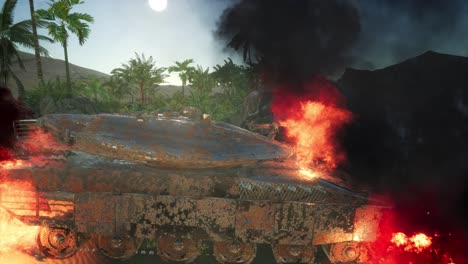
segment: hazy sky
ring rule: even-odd
[[[95,18],[90,37],[84,46],[79,46],[75,37],[70,41],[69,58],[71,63],[107,73],[133,57],[135,52],[142,53],[155,59],[158,66],[170,66],[174,61],[193,58],[197,64],[207,67],[220,63],[229,56],[236,57],[223,51],[223,45],[217,41],[213,35],[219,17],[227,6],[237,0],[168,0],[168,8],[163,12],[156,12],[149,8],[148,0],[85,0],[84,4],[77,7],[76,11],[89,13]],[[370,69],[383,67],[420,54],[429,49],[447,53],[468,56],[468,15],[468,1],[460,0],[445,1],[441,0],[351,0],[357,4],[360,13],[361,31],[359,39],[354,48],[355,61],[351,66]],[[28,1],[20,0],[15,14],[17,21],[30,18]],[[53,58],[63,59],[63,50],[59,43],[45,45]],[[47,7],[47,0],[35,0],[36,9]],[[166,80],[171,83],[179,83],[178,77],[175,75]],[[238,56],[234,61],[239,61]]]
[[[233,54],[222,53],[223,46],[214,39],[212,32],[215,28],[216,22],[221,12],[226,5],[226,1],[198,0],[169,0],[167,8],[164,12],[156,12],[149,8],[148,0],[85,0],[84,4],[76,8],[76,12],[85,12],[90,14],[96,19],[91,28],[91,34],[88,40],[83,46],[79,45],[75,37],[70,41],[69,54],[69,61],[74,64],[107,73],[133,57],[136,52],[151,56],[156,60],[158,66],[170,66],[174,61],[193,58],[196,63],[205,67],[214,66]],[[21,0],[17,7],[16,20],[29,19],[29,1]],[[63,49],[60,44],[44,44],[53,58],[63,59]],[[36,9],[47,7],[48,0],[35,0]],[[174,83],[180,82],[177,75],[170,77],[167,81]]]

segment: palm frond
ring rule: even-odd
[[[40,20],[41,21],[47,20],[51,21],[55,20],[55,15],[51,12],[49,10],[41,9],[40,9],[35,11],[36,18],[38,18],[38,24]],[[47,27],[47,25],[44,25],[44,27]]]
[[[48,26],[48,25],[52,22],[44,18],[42,18],[37,16],[36,19],[36,26],[39,28],[47,28]]]
[[[88,38],[90,34],[90,29],[88,24],[83,23],[80,21],[69,21],[67,28],[70,31],[75,34],[78,38],[79,44],[82,45],[85,43]]]
[[[59,42],[63,45],[67,39],[68,37],[65,27],[56,23],[50,23],[48,26],[48,30],[49,34],[54,40]]]
[[[62,0],[57,0],[59,1],[54,1],[49,4],[49,7],[48,12],[54,14],[55,18],[54,20],[58,19],[62,20],[66,20],[72,7],[69,3],[68,1]]]
[[[68,20],[71,21],[84,21],[90,23],[94,23],[94,19],[91,15],[84,13],[79,13],[75,12],[77,13],[72,13],[68,15]]]
[[[46,41],[52,43],[56,42],[55,41],[55,40],[46,36],[42,35],[38,35],[37,38],[38,36],[38,40]]]
[[[0,29],[4,30],[5,29],[9,27],[10,27],[11,23],[12,25],[14,20],[14,16],[13,12],[16,6],[17,2],[17,0],[6,0],[2,8],[2,12]]]
[[[21,21],[12,25],[10,28],[12,30],[17,30],[21,31],[30,32],[32,29],[32,21],[30,20],[24,20],[22,21]]]
[[[8,51],[11,56],[16,58],[19,66],[21,69],[25,69],[24,63],[23,62],[20,56],[16,45],[12,42],[10,42],[8,47]]]

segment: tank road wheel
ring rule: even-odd
[[[57,227],[41,227],[38,234],[37,241],[38,246],[42,253],[49,258],[62,259],[68,258],[76,253],[78,249],[78,243],[77,236],[73,230],[65,226],[59,226]]]
[[[295,245],[281,244],[277,244],[273,246],[273,252],[275,259],[278,263],[313,263],[315,259],[315,247],[311,245]]]
[[[367,263],[368,259],[368,251],[366,247],[358,242],[351,241],[349,242],[338,243],[330,245],[329,258],[331,263],[350,262],[363,263]]]
[[[158,238],[156,243],[157,245],[157,253],[163,260],[168,261],[172,261],[190,263],[194,261],[199,255],[199,250],[198,243],[192,239],[187,238],[183,238],[179,236],[171,235],[165,235]]]
[[[239,263],[248,264],[252,262],[256,255],[256,244],[252,243],[245,243],[234,241],[224,241],[222,242],[214,242],[214,255],[216,259],[219,263]]]
[[[137,252],[143,240],[134,238],[130,236],[116,237],[103,236],[99,236],[97,242],[99,248],[102,254],[110,258],[115,259],[121,259],[119,260],[127,259],[137,254]]]

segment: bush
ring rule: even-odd
[[[40,82],[38,86],[31,90],[26,91],[25,98],[25,102],[28,108],[34,111],[35,115],[40,115],[40,104],[44,98],[49,97],[55,102],[56,102],[66,97],[67,86],[66,82],[62,82],[58,77],[56,80],[52,80],[44,81]],[[71,86],[74,86],[73,82]]]

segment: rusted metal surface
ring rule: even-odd
[[[29,138],[30,138],[31,133],[36,126],[37,126],[38,122],[36,119],[28,119],[26,120],[19,120],[14,123],[14,130],[17,140],[25,140]]]
[[[366,245],[353,241],[346,242],[338,243],[330,245],[329,255],[330,261],[332,263],[347,263],[351,262],[358,263],[367,263],[368,259],[368,251]]]
[[[315,257],[315,252],[316,250],[314,246],[310,245],[295,245],[281,244],[277,244],[273,246],[273,254],[277,263],[314,263]]]
[[[256,244],[252,243],[248,243],[236,241],[224,241],[220,242],[215,242],[213,247],[214,255],[217,261],[222,264],[227,263],[237,263],[248,264],[252,262],[255,257],[256,253]]]
[[[354,240],[363,241],[375,241],[379,232],[379,224],[381,221],[384,211],[387,207],[379,206],[363,206],[356,209],[354,223],[354,234],[353,236]]]
[[[78,238],[76,234],[73,230],[66,226],[54,226],[52,227],[43,227],[39,230],[38,239],[37,238],[39,249],[48,257],[58,259],[64,259],[76,253],[78,249]]]
[[[272,141],[248,131],[225,124],[213,122],[208,124],[184,117],[174,118],[167,118],[163,116],[143,119],[135,117],[112,115],[99,115],[84,118],[79,116],[61,115],[52,115],[41,118],[40,122],[46,127],[50,127],[58,134],[62,135],[68,131],[74,136],[73,148],[79,150],[111,157],[132,160],[159,167],[190,168],[227,167],[260,161],[284,159],[292,154],[291,150],[279,143]]]
[[[263,243],[277,242],[282,244],[303,245],[309,243],[316,245],[353,240],[357,231],[361,240],[371,239],[376,231],[375,215],[380,210],[359,210],[356,217],[356,210],[367,200],[351,195],[329,184],[325,185],[320,181],[306,183],[283,180],[271,182],[256,175],[243,175],[248,169],[232,169],[224,170],[224,174],[213,170],[178,171],[158,169],[104,159],[100,161],[76,152],[62,167],[30,168],[10,171],[10,178],[31,180],[39,191],[46,194],[49,206],[63,196],[63,214],[72,220],[78,232],[87,233],[95,232],[108,236],[125,234],[131,231],[138,237],[154,238],[160,229],[179,227],[202,231],[204,238],[216,241],[235,238],[250,242]],[[246,194],[247,184],[255,185],[257,194]],[[39,210],[41,215],[47,216],[46,210]],[[96,163],[87,163],[91,159]],[[355,219],[362,219],[355,223]]]
[[[164,260],[169,261],[173,261],[189,263],[193,262],[199,254],[199,242],[189,237],[180,236],[178,235],[171,234],[159,237],[157,241],[157,254]]]
[[[78,231],[84,233],[91,233],[98,230],[100,231],[95,233],[109,234],[114,234],[115,230],[115,218],[116,214],[115,207],[115,197],[110,193],[84,193],[76,195],[75,206],[75,224]]]
[[[113,259],[117,259],[122,260],[127,259],[137,254],[138,250],[142,243],[142,239],[132,237],[128,236],[115,237],[109,236],[99,236],[97,240],[97,245],[100,251],[106,256]]]
[[[277,202],[286,201],[292,201],[307,202],[311,203],[316,202],[321,202],[325,200],[327,196],[327,192],[320,185],[312,186],[308,186],[293,184],[284,184],[272,183],[242,179],[239,184],[240,190],[240,198],[244,200],[265,200]]]

